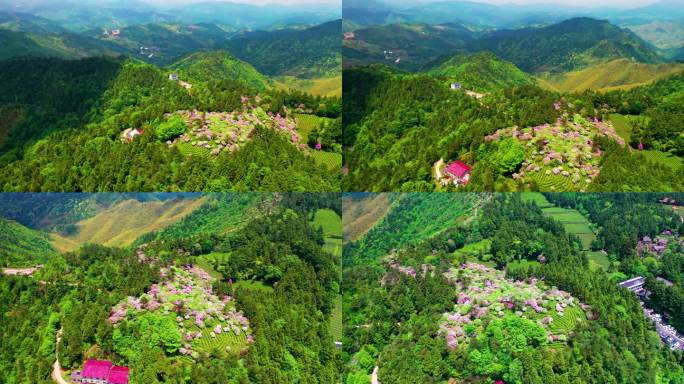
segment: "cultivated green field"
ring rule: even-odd
[[[313,224],[316,227],[322,227],[325,238],[325,243],[323,249],[328,252],[339,257],[341,256],[342,244],[342,220],[337,213],[329,209],[321,209],[316,212],[314,217]]]
[[[645,150],[639,152],[649,161],[662,164],[676,170],[684,165],[684,159],[665,152],[654,150]],[[613,123],[618,134],[628,143],[631,137],[632,128],[631,121],[634,117],[618,114],[611,114],[610,119]]]
[[[315,129],[318,129],[321,125],[329,123],[332,119],[327,118],[309,114],[302,114],[296,113],[294,117],[297,124],[297,130],[302,138],[302,142],[306,143],[308,141],[308,137],[309,133]]]
[[[595,269],[601,268],[605,271],[609,270],[610,265],[610,261],[606,255],[602,252],[598,251],[587,252],[587,257],[589,261],[589,265],[592,270],[597,270]]]
[[[193,341],[192,344],[193,349],[201,353],[206,353],[207,355],[216,354],[222,355],[229,354],[237,354],[241,350],[247,346],[247,342],[245,334],[236,335],[232,332],[224,332],[218,335],[214,334],[210,329],[203,329],[201,338]]]
[[[590,226],[590,222],[579,212],[575,210],[557,207],[552,204],[540,193],[526,193],[522,195],[523,200],[530,201],[534,201],[538,206],[543,207],[542,210],[545,215],[554,219],[560,222],[568,233],[578,236],[580,239],[584,250],[589,250],[592,242],[597,237]]]
[[[337,170],[341,169],[342,165],[342,155],[339,153],[320,151],[314,151],[313,156],[316,163],[327,167],[332,170]]]

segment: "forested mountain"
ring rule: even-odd
[[[383,62],[396,68],[415,71],[422,68],[428,63],[437,59],[449,53],[466,49],[467,44],[473,40],[473,33],[459,24],[446,24],[433,26],[425,24],[391,24],[386,26],[376,25],[358,29],[353,32],[354,38],[344,40],[343,53],[345,67],[376,62]]]
[[[267,77],[258,72],[253,66],[249,64],[237,59],[229,53],[225,51],[210,51],[208,52],[197,52],[189,55],[170,65],[169,68],[178,71],[179,75],[183,78],[193,81],[207,82],[221,80],[236,80],[246,84],[259,90],[265,90],[269,81]]]
[[[659,201],[665,197],[681,200],[681,194],[473,194],[466,198],[459,194],[390,194],[387,213],[357,240],[345,243],[343,261],[343,307],[346,314],[343,358],[345,383],[466,382],[545,383],[579,383],[606,382],[635,383],[679,382],[684,378],[683,357],[680,346],[671,351],[667,334],[660,341],[651,316],[640,305],[639,300],[678,327],[682,303],[680,266],[684,231],[677,211]],[[636,275],[645,276],[655,297],[650,301],[618,286],[619,282]],[[666,255],[657,260],[640,239],[645,236],[667,239]],[[676,271],[670,287],[654,277],[662,277],[660,267]],[[584,250],[584,237],[598,235],[589,252]],[[351,209],[369,196],[347,200]],[[454,211],[452,219],[442,220],[448,211]]]
[[[286,75],[305,78],[328,77],[338,75],[341,67],[340,38],[342,20],[336,20],[306,29],[288,29],[276,31],[248,32],[237,35],[226,43],[226,49],[239,58],[252,64],[261,72],[269,76]]]
[[[473,167],[467,186],[458,186],[460,190],[483,191],[512,191],[531,190],[554,191],[590,190],[603,191],[679,191],[684,168],[681,164],[681,108],[676,106],[681,96],[681,75],[672,76],[651,85],[630,90],[601,93],[589,91],[579,94],[557,94],[529,84],[505,88],[490,84],[493,89],[485,94],[465,88],[452,90],[449,83],[426,74],[399,73],[381,65],[344,70],[344,98],[345,189],[352,191],[415,191],[446,190],[455,188],[436,181],[443,175],[444,164],[458,160]]]
[[[536,26],[517,29],[504,29],[487,32],[478,32],[457,24],[439,24],[433,25],[403,24],[376,25],[354,30],[354,37],[344,41],[345,62],[349,65],[383,62],[400,69],[415,71],[439,57],[456,53],[490,51],[500,58],[511,62],[528,73],[552,72],[563,72],[606,61],[622,58],[643,63],[657,63],[664,60],[652,45],[645,42],[631,31],[612,25],[608,21],[589,18],[573,18],[552,25],[540,27]],[[388,56],[385,51],[393,51]]]
[[[529,72],[556,72],[576,69],[596,62],[619,58],[627,58],[638,62],[653,63],[660,61],[657,53],[631,31],[621,29],[605,21],[588,18],[574,18],[546,27],[496,31],[475,42],[476,49],[490,50],[500,57],[514,63],[523,70]]]
[[[471,55],[466,54],[462,54],[454,56],[441,60],[432,67],[427,73],[436,77],[448,80],[450,82],[458,82],[464,87],[481,92],[486,92],[510,87],[535,84],[535,79],[519,69],[512,63],[500,60],[493,54],[489,52],[485,52]]]
[[[131,384],[178,383],[257,383],[334,382],[338,377],[337,361],[339,354],[334,346],[331,330],[333,299],[339,295],[339,256],[324,251],[323,231],[309,219],[321,209],[337,209],[336,195],[304,196],[247,194],[198,196],[193,199],[205,199],[206,207],[161,230],[158,237],[149,235],[132,247],[122,248],[86,245],[76,251],[49,257],[42,268],[28,271],[29,276],[0,276],[2,317],[0,323],[2,382],[25,383],[52,383],[51,374],[67,377],[88,359],[106,359],[129,368]],[[226,232],[219,216],[226,220],[244,218],[239,225]],[[205,224],[200,232],[196,232],[196,222]]]
[[[128,190],[132,191],[265,190],[338,190],[339,165],[323,156],[340,140],[341,132],[332,132],[321,151],[299,140],[307,131],[299,125],[303,115],[313,122],[340,117],[339,99],[315,97],[307,94],[269,89],[260,91],[251,85],[262,77],[242,64],[238,74],[244,77],[193,83],[191,78],[169,79],[172,72],[133,60],[98,58],[79,61],[25,59],[2,62],[2,113],[10,119],[2,126],[3,150],[1,158],[4,189],[22,191],[39,190],[94,191]],[[30,167],[41,176],[25,172]]]

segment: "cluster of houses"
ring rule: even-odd
[[[104,29],[103,34],[105,36],[117,37],[120,36],[121,32],[121,30],[119,29],[114,29],[110,31],[106,29]]]
[[[355,39],[355,33],[353,32],[345,32],[343,35],[343,39],[349,41],[347,40],[351,40]]]
[[[644,286],[646,280],[643,276],[638,276],[618,283],[619,286],[635,293],[639,299],[645,315],[647,317],[654,322],[659,337],[672,349],[679,349],[684,350],[684,336],[680,335],[673,327],[665,322],[660,314],[656,313],[651,309],[645,307],[643,300],[649,296],[649,292]],[[667,285],[672,285],[672,283],[660,277],[657,279]]]
[[[87,360],[84,365],[82,371],[73,371],[71,374],[71,382],[76,383],[101,384],[129,384],[129,368],[125,366],[115,366],[110,360]]]

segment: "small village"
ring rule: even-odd
[[[644,301],[648,299],[649,293],[644,286],[646,280],[643,276],[639,276],[620,282],[618,285],[623,288],[627,289],[636,295],[643,309],[645,316],[651,320],[654,324],[657,332],[662,341],[672,349],[678,349],[684,351],[684,336],[677,332],[677,330],[667,323],[661,314],[657,313],[651,309],[647,308]],[[657,278],[666,285],[670,285],[673,283],[661,278]]]

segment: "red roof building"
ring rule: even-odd
[[[471,169],[471,167],[459,160],[457,160],[447,165],[445,169],[445,173],[454,179],[457,184],[467,184],[469,180]]]
[[[87,360],[85,363],[82,371],[74,371],[71,376],[71,380],[75,383],[109,384],[129,384],[129,371],[128,367],[120,366],[114,366],[112,362],[107,360]]]

